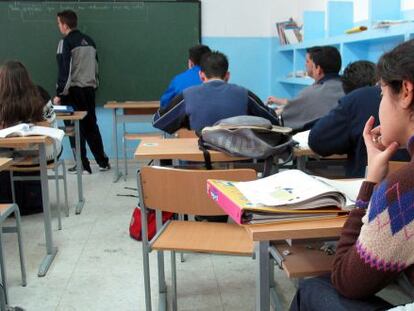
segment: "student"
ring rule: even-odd
[[[340,237],[335,256],[331,278],[323,277],[306,280],[300,283],[299,288],[289,310],[386,310],[392,306],[374,295],[404,273],[410,281],[414,282],[414,211],[413,180],[414,167],[414,41],[410,40],[401,44],[381,57],[377,66],[382,94],[379,112],[380,126],[374,127],[374,118],[370,117],[366,123],[363,133],[368,156],[368,163],[366,181],[362,184],[355,209],[351,211]],[[407,148],[412,158],[410,162],[397,171],[387,175],[388,162],[399,147]]]
[[[200,132],[204,127],[213,125],[217,121],[225,118],[242,115],[252,115],[262,117],[270,120],[273,124],[278,125],[278,119],[274,111],[264,105],[256,95],[244,88],[227,82],[230,76],[228,69],[228,61],[226,56],[219,52],[212,52],[204,56],[201,62],[201,67],[200,76],[203,83],[202,85],[190,87],[174,98],[166,108],[162,108],[154,115],[153,122],[153,126],[169,133],[173,133],[183,127]]]
[[[21,123],[36,123],[45,121],[51,124],[55,121],[55,114],[51,102],[43,98],[47,93],[43,88],[35,86],[32,81],[28,72],[22,63],[17,61],[9,61],[0,67],[0,128],[6,128]]]
[[[338,51],[335,47],[328,46],[320,47],[316,46],[308,49],[306,55],[306,68],[308,75],[315,80],[314,84],[302,90],[297,97],[291,100],[270,96],[267,102],[277,104],[283,106],[280,113],[284,122],[284,126],[291,127],[295,132],[308,129],[314,121],[327,114],[330,110],[336,106],[338,101],[344,94],[339,74],[341,67],[341,57]]]
[[[57,51],[58,74],[57,89],[56,88],[57,95],[54,99],[55,104],[62,102],[64,104],[73,106],[75,110],[87,111],[86,117],[80,121],[81,143],[81,158],[84,172],[91,174],[92,172],[86,151],[86,142],[87,142],[102,172],[110,169],[109,159],[105,153],[101,136],[97,122],[95,110],[95,90],[97,86],[97,59],[96,46],[93,40],[88,36],[80,32],[77,28],[77,14],[69,9],[61,12],[57,13],[57,21],[59,30],[64,37],[59,43]],[[71,173],[76,173],[76,166],[67,170]],[[71,144],[73,150],[74,148],[74,139],[71,139]]]
[[[191,86],[200,85],[202,82],[200,76],[199,77],[200,66],[199,66],[202,56],[207,53],[211,52],[210,48],[205,45],[197,45],[192,47],[188,51],[189,55],[188,60],[188,69],[185,71],[175,76],[170,83],[167,89],[161,97],[160,102],[160,107],[162,108],[166,107],[173,98],[179,94],[185,89]]]
[[[43,126],[56,126],[55,118],[56,118],[52,103],[51,103],[49,94],[42,87],[34,85],[28,72],[23,64],[17,61],[9,61],[0,67],[0,129],[13,126],[22,123],[42,123]],[[37,155],[37,151],[34,152],[32,148],[14,148],[14,156],[24,156]],[[48,160],[54,160],[54,149],[53,145],[46,145],[46,156]],[[9,148],[0,148],[0,154],[11,156]],[[56,142],[56,148],[59,156],[62,150],[62,146],[60,142]]]
[[[347,95],[341,98],[337,107],[330,111],[328,115],[324,116],[315,123],[310,132],[308,142],[311,149],[318,154],[322,156],[327,156],[335,154],[347,154],[347,159],[345,168],[347,177],[364,177],[367,160],[366,149],[362,135],[363,129],[367,119],[372,115],[378,121],[378,112],[381,99],[380,88],[375,86],[377,81],[374,63],[366,61],[357,61],[347,66],[342,77],[342,82],[344,90]],[[409,161],[409,156],[406,150],[401,150],[394,156],[393,160],[403,161]]]

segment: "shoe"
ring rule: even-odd
[[[102,171],[107,171],[111,169],[111,167],[109,163],[107,165],[103,166],[99,166],[99,170]]]
[[[68,173],[73,174],[77,174],[77,167],[75,164],[74,166],[68,169]],[[90,167],[86,168],[83,168],[83,172],[81,173],[91,175],[92,173],[92,171]]]

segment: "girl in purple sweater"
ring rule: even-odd
[[[386,310],[393,306],[374,295],[398,277],[405,277],[414,284],[414,163],[413,159],[414,151],[414,41],[410,40],[396,47],[382,56],[377,65],[377,69],[382,91],[382,98],[379,110],[380,126],[373,128],[374,118],[372,117],[367,121],[363,134],[368,156],[366,180],[361,187],[356,207],[350,214],[348,220],[344,226],[338,245],[331,275],[306,280],[300,283],[299,288],[289,310]],[[399,148],[407,148],[411,157],[411,162],[395,172],[388,175],[388,161]]]

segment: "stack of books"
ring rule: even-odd
[[[308,219],[334,218],[348,213],[355,203],[363,179],[338,181],[309,175],[299,170],[288,170],[268,177],[248,182],[237,182],[218,180],[208,180],[207,185],[208,195],[238,224],[270,223],[286,221],[295,221]]]
[[[287,21],[276,23],[276,26],[280,43],[281,45],[294,44],[298,43],[302,41],[302,35],[300,31],[301,29],[295,21],[291,18]]]

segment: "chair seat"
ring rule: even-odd
[[[137,133],[126,133],[124,136],[125,140],[140,140],[146,138],[157,138],[162,139],[163,137],[163,133],[143,133],[139,134]]]
[[[13,205],[11,204],[0,204],[0,215],[5,213],[9,211],[8,210],[13,208]]]
[[[241,226],[234,224],[206,222],[184,221],[171,221],[152,246],[152,249],[161,250],[189,251],[193,252],[212,253],[234,255],[252,256],[254,250],[252,241],[249,237],[246,230]]]
[[[13,166],[15,165],[10,166],[6,169],[7,171],[20,172],[29,172],[40,171],[40,166],[38,165],[31,164],[22,162],[18,162],[18,166]],[[52,169],[52,171],[55,167],[55,163],[51,163],[47,165],[47,169]]]
[[[318,249],[322,246],[322,242],[306,243],[302,243],[290,246],[285,243],[282,245],[274,245],[281,255],[285,251],[289,251],[289,255],[284,255],[284,260],[282,263],[283,268],[289,278],[299,278],[322,275],[325,274],[330,273],[333,267],[334,255],[329,255],[325,252]]]

